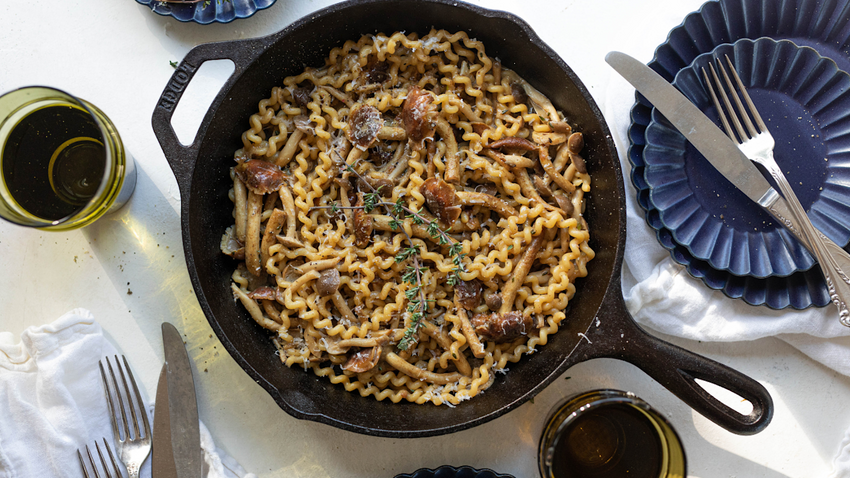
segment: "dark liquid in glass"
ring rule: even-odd
[[[662,455],[661,444],[654,426],[639,410],[624,404],[613,404],[585,412],[581,415],[563,431],[555,445],[552,470],[555,478],[658,478],[661,471]]]
[[[101,131],[88,112],[78,107],[69,105],[53,105],[35,111],[26,116],[13,128],[2,151],[2,174],[7,187],[13,198],[23,209],[40,218],[53,221],[69,216],[84,206],[96,193],[104,174],[106,157]]]

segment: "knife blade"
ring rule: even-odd
[[[153,441],[152,475],[158,478],[200,478],[202,474],[202,457],[200,445],[199,421],[196,396],[190,361],[180,334],[172,324],[165,322],[162,326],[165,360],[157,390],[157,402],[154,422]]]
[[[161,370],[156,393],[156,404],[154,418],[152,458],[152,476],[159,478],[177,478],[177,473],[174,464],[174,458],[172,449],[168,402],[167,365],[164,364]]]
[[[811,252],[813,247],[797,225],[797,221],[786,201],[768,182],[757,168],[724,132],[677,89],[649,67],[624,53],[613,51],[606,55],[605,61],[630,83],[666,117],[722,175],[752,200],[761,206],[784,226]],[[850,254],[822,233],[818,232],[829,251],[842,271],[850,271]],[[843,316],[842,324],[850,326]]]

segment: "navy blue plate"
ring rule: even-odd
[[[203,0],[197,3],[177,3],[163,2],[159,0],[135,0],[141,4],[150,7],[153,12],[165,16],[171,16],[182,22],[195,22],[201,24],[207,24],[215,22],[227,23],[239,18],[249,17],[258,11],[267,8],[273,4],[276,0]]]
[[[649,66],[672,83],[676,73],[687,66],[700,54],[709,52],[722,43],[731,43],[741,38],[757,38],[765,36],[777,39],[789,39],[800,45],[811,46],[822,55],[835,61],[840,69],[850,72],[850,0],[783,0],[766,2],[759,0],[720,0],[706,2],[699,10],[688,15],[681,25],[671,31],[666,42],[659,46]],[[637,191],[637,202],[644,209],[647,222],[657,233],[659,242],[669,250],[674,260],[684,265],[691,274],[713,289],[720,290],[729,297],[741,299],[752,305],[764,305],[777,309],[788,307],[802,309],[812,306],[822,307],[830,303],[823,277],[816,268],[803,272],[796,272],[786,277],[759,278],[733,275],[727,271],[717,271],[708,262],[693,258],[689,251],[672,240],[672,234],[661,222],[659,213],[650,200],[649,188],[644,178],[643,150],[646,143],[645,132],[650,122],[652,105],[638,93],[631,111],[631,124],[628,132],[630,143],[628,158],[632,165],[631,180]]]
[[[404,474],[398,475],[394,478],[514,478],[512,475],[500,474],[488,469],[477,470],[468,466],[464,466],[456,468],[448,465],[444,465],[435,470],[431,469],[420,469],[411,474]]]
[[[713,52],[700,55],[687,67],[678,72],[672,84],[710,118],[719,118],[701,74],[713,62],[730,58],[775,141],[774,156],[815,226],[838,244],[846,245],[850,239],[850,157],[847,148],[850,136],[850,75],[838,69],[835,62],[820,55],[812,48],[799,46],[788,40],[775,40],[764,37],[755,41],[748,39],[718,46]],[[675,242],[685,247],[695,259],[707,261],[712,268],[737,275],[760,278],[783,276],[810,269],[815,260],[790,233],[722,176],[657,110],[653,109],[650,123],[645,131],[644,178],[649,186],[651,202],[659,212],[661,222],[672,234]]]

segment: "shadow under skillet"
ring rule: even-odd
[[[186,267],[182,246],[179,215],[137,161],[137,182],[133,195],[123,208],[102,218],[81,230],[91,248],[142,334],[139,339],[148,342],[153,350],[162,358],[161,322],[167,321],[175,324],[187,337],[210,330],[195,296]],[[199,365],[203,360],[192,348],[208,349],[202,344],[191,344],[190,354]],[[208,341],[217,342],[213,335]]]

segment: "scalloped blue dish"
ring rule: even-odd
[[[514,478],[512,475],[500,474],[488,469],[477,470],[468,466],[464,466],[457,468],[448,465],[444,465],[435,470],[431,469],[420,469],[411,474],[404,474],[398,475],[394,478]]]
[[[217,0],[201,1],[197,3],[170,3],[157,0],[135,0],[141,4],[150,7],[153,12],[165,16],[170,16],[182,22],[195,22],[201,24],[209,24],[214,22],[227,23],[239,18],[245,18],[249,17],[258,11],[270,7],[276,0]]]
[[[713,52],[700,55],[690,65],[677,73],[673,84],[710,118],[719,118],[700,72],[716,59],[730,58],[757,108],[775,139],[775,157],[815,226],[840,245],[846,245],[850,238],[850,157],[846,149],[850,132],[850,75],[838,69],[835,62],[820,55],[812,48],[799,46],[788,40],[777,41],[764,37],[755,41],[748,39],[718,46]],[[788,231],[717,172],[659,112],[654,109],[645,133],[644,178],[649,188],[651,201],[659,213],[662,225],[672,233],[675,242],[686,248],[694,258],[708,262],[712,268],[741,276],[764,278],[774,276],[785,277],[795,272],[810,270],[815,260]]]
[[[741,38],[756,38],[767,36],[776,39],[789,39],[800,45],[814,47],[821,55],[836,61],[840,69],[850,72],[850,0],[841,0],[829,2],[818,0],[785,0],[766,2],[759,0],[719,0],[706,2],[699,10],[688,15],[681,24],[671,31],[666,42],[659,46],[649,66],[671,82],[678,71],[687,66],[700,54],[710,52],[719,44],[733,42]],[[710,288],[721,291],[731,298],[741,299],[752,305],[764,305],[777,309],[788,307],[802,309],[813,306],[822,307],[830,303],[823,278],[818,269],[794,273],[784,278],[774,277],[763,279],[733,275],[727,271],[717,271],[706,262],[694,258],[687,249],[673,242],[671,232],[664,227],[660,220],[660,214],[650,200],[649,188],[644,179],[643,149],[646,143],[645,132],[651,120],[652,105],[637,93],[636,102],[631,111],[631,124],[628,131],[630,142],[628,158],[632,166],[631,181],[637,191],[637,202],[644,210],[648,225],[656,230],[659,242],[669,250],[673,259],[686,267],[690,274],[701,280]]]

